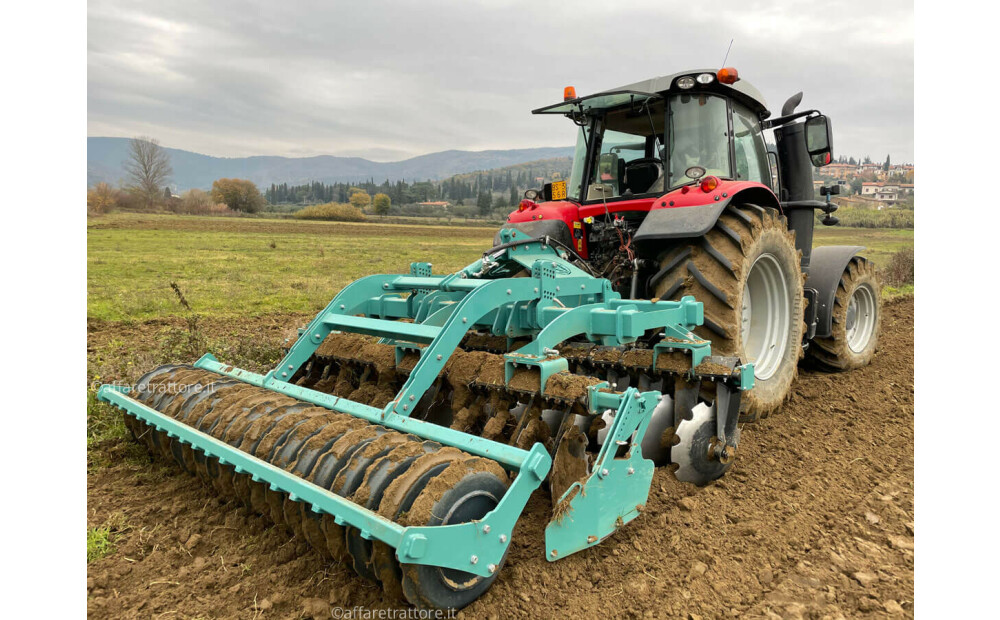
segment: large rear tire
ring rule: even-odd
[[[795,247],[794,234],[788,230],[785,218],[774,209],[745,204],[727,207],[709,232],[694,243],[685,243],[671,248],[660,259],[660,276],[655,286],[655,297],[675,300],[690,294],[704,305],[705,324],[695,330],[698,335],[711,341],[713,354],[739,357],[755,364],[755,387],[744,395],[741,421],[751,421],[765,417],[779,408],[788,396],[797,375],[798,361],[802,355],[803,323],[803,279],[799,252]]]
[[[882,284],[874,265],[862,257],[856,256],[851,259],[840,280],[834,300],[832,330],[830,338],[814,338],[807,351],[808,360],[821,369],[835,372],[855,369],[868,365],[876,351],[881,324],[881,298]]]

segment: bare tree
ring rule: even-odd
[[[151,206],[163,196],[163,188],[167,180],[172,174],[169,156],[156,140],[145,136],[140,136],[131,140],[129,144],[129,158],[124,167],[133,189],[145,197],[147,207]]]

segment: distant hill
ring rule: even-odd
[[[396,162],[374,162],[363,158],[327,156],[292,158],[276,156],[260,156],[240,158],[223,158],[204,155],[179,149],[167,148],[173,170],[170,186],[175,192],[193,188],[209,189],[217,178],[234,177],[252,180],[260,187],[283,183],[294,185],[317,181],[323,183],[363,181],[372,178],[377,182],[387,180],[440,180],[454,175],[481,170],[490,170],[545,159],[572,156],[573,147],[543,147],[527,149],[472,151],[451,150],[428,154]],[[127,159],[128,138],[88,137],[88,186],[103,182],[118,184],[124,177],[123,164]]]

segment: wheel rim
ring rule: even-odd
[[[777,259],[772,254],[766,253],[758,257],[752,266],[744,287],[741,312],[741,331],[744,353],[755,366],[755,378],[765,380],[773,376],[780,366],[788,344],[787,339],[791,323],[791,296],[785,275]]]
[[[861,353],[867,348],[874,331],[874,327],[876,320],[876,309],[874,293],[870,287],[864,284],[856,288],[849,301],[846,319],[846,337],[848,346],[853,353]]]

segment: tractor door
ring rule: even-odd
[[[776,187],[772,181],[766,145],[758,119],[747,107],[733,100],[732,105],[732,112],[734,139],[735,180],[758,182],[776,191]]]

